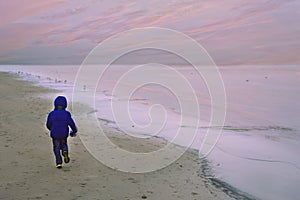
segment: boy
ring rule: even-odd
[[[67,138],[69,135],[69,126],[70,126],[72,130],[70,133],[70,137],[75,137],[77,132],[77,128],[71,116],[70,112],[69,112],[65,110],[67,106],[67,101],[65,97],[63,96],[59,96],[55,99],[54,104],[54,110],[49,113],[46,124],[47,127],[50,131],[50,135],[52,139],[53,145],[53,149],[56,160],[56,166],[58,169],[62,168],[62,162],[61,151],[64,158],[64,162],[67,163],[71,160],[70,159],[68,155],[68,151]]]

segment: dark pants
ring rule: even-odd
[[[53,149],[55,156],[56,160],[56,164],[62,164],[61,150],[62,151],[68,151],[67,138],[52,138],[53,145]]]

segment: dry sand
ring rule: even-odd
[[[230,199],[249,199],[244,194],[217,180],[210,177],[210,171],[207,161],[199,159],[197,155],[191,151],[187,152],[179,159],[168,167],[151,173],[137,174],[125,173],[108,168],[90,155],[82,144],[79,137],[69,139],[70,154],[71,162],[64,165],[62,169],[55,169],[51,140],[45,126],[46,115],[52,110],[52,102],[40,97],[44,93],[52,93],[55,98],[55,91],[35,86],[6,73],[0,73],[0,84],[1,92],[0,103],[1,107],[0,124],[1,151],[0,160],[0,199],[76,199],[129,200],[148,199],[152,200],[167,199],[174,200],[178,199],[197,200],[219,199],[223,200]],[[122,135],[115,133],[109,133],[115,143],[125,148],[145,148],[151,150],[164,142],[149,141],[140,145]]]

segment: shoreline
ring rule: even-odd
[[[211,172],[208,161],[199,159],[196,153],[190,149],[176,161],[169,166],[160,170],[144,174],[133,174],[116,171],[109,168],[93,158],[86,150],[78,137],[74,139],[69,138],[71,162],[60,171],[54,168],[50,136],[45,136],[47,132],[44,126],[44,121],[48,113],[52,108],[52,102],[39,97],[42,93],[55,93],[56,91],[37,86],[27,81],[20,80],[17,76],[1,72],[1,91],[7,94],[1,97],[1,105],[9,104],[7,109],[1,116],[1,123],[3,126],[1,133],[2,148],[1,153],[1,198],[28,199],[33,198],[47,199],[58,198],[65,198],[86,199],[82,194],[86,194],[88,198],[95,199],[107,199],[108,195],[111,199],[141,199],[144,194],[149,199],[167,198],[171,199],[254,199],[246,196],[238,190],[233,191],[234,188],[212,178],[208,178]],[[65,184],[66,190],[59,191]],[[115,137],[119,133],[109,133]],[[118,136],[117,140],[122,141],[122,137]],[[115,186],[122,191],[115,191]],[[28,121],[31,117],[36,120]],[[18,133],[22,132],[20,139]],[[19,107],[14,105],[19,102]],[[9,110],[12,106],[15,110]],[[97,190],[91,190],[88,186]],[[21,131],[23,126],[25,130]],[[38,127],[43,129],[37,130]]]

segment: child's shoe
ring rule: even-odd
[[[58,164],[57,163],[56,168],[61,169],[62,168],[62,164]]]
[[[67,163],[69,163],[70,159],[68,156],[68,151],[63,151],[63,153],[62,153],[64,158],[64,162]]]

